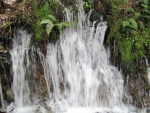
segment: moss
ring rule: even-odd
[[[46,37],[45,33],[46,35],[46,31],[44,26],[43,28],[40,24],[41,20],[45,19],[49,16],[47,15],[55,15],[53,16],[57,19],[56,21],[58,24],[61,20],[62,22],[63,16],[63,10],[64,12],[63,8],[58,2],[54,1],[46,1],[42,6],[38,6],[38,4],[34,4],[33,6],[34,10],[34,18],[36,19],[36,23],[34,24],[32,24],[32,28],[34,29],[35,33],[35,38],[37,41],[46,40],[50,37],[47,35]],[[54,32],[52,35],[50,34],[51,39],[56,38],[56,34],[59,34],[59,31],[54,29],[51,29],[55,31],[51,31]]]
[[[50,15],[54,15],[55,16],[57,20],[56,21],[58,22],[62,21],[63,17],[63,8],[58,2],[51,0],[33,0],[28,3],[28,7],[30,7],[31,12],[23,11],[24,12],[19,12],[18,14],[19,20],[18,18],[18,23],[21,24],[27,25],[31,26],[31,31],[35,33],[34,34],[35,40],[39,42],[44,40],[48,40],[50,36],[46,35],[45,28],[45,26],[43,26],[40,24],[42,20],[47,18],[49,14]],[[56,36],[51,35],[51,39],[54,38],[56,38]],[[30,15],[27,14],[30,13]],[[57,34],[59,33],[58,31]]]
[[[32,25],[32,29],[34,30],[35,34],[35,39],[38,41],[40,41],[44,39],[43,35],[45,32],[43,28],[41,27],[40,23],[42,19],[47,17],[47,14],[48,16],[51,12],[49,8],[48,4],[44,4],[43,6],[38,7],[38,4],[35,3],[33,6],[34,10],[33,14],[34,14],[35,23],[33,24]]]
[[[122,63],[121,65],[124,65],[123,62],[127,62],[136,61],[137,68],[140,60],[140,59],[144,58],[148,55],[150,55],[150,32],[149,34],[150,28],[150,6],[148,2],[146,2],[138,0],[136,2],[120,0],[115,0],[110,2],[109,0],[106,0],[105,3],[109,8],[108,12],[106,12],[107,18],[108,23],[110,28],[110,32],[107,39],[107,43],[108,45],[112,42],[110,42],[113,38],[115,41],[115,53],[114,57],[117,58],[119,53],[121,53],[121,57]]]

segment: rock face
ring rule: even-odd
[[[95,11],[100,13],[104,13],[105,11],[103,3],[99,0],[95,0],[94,3],[94,9]]]
[[[102,21],[106,21],[105,11],[104,4],[99,0],[95,0],[93,4],[93,9],[94,9],[91,14],[90,19],[90,20],[93,24],[93,21],[97,21],[97,23],[101,22]]]
[[[35,62],[35,60],[30,62],[33,62],[31,63],[32,65],[30,68],[30,72],[28,74],[28,76],[27,76],[30,89],[31,92],[30,92],[32,96],[35,96],[35,93],[38,95],[40,100],[42,100],[47,97],[48,97],[46,83],[43,70],[42,64],[40,63],[40,59],[37,58]]]
[[[144,107],[150,107],[150,103],[149,90],[149,85],[146,80],[146,78],[144,78],[142,74],[138,74],[136,75],[131,75],[126,78],[127,80],[125,84],[125,87],[127,91],[129,94],[130,95],[132,96],[133,104],[134,105],[137,107],[141,108]]]
[[[6,91],[7,99],[12,102],[14,101],[14,95],[12,90],[10,89]]]
[[[32,12],[29,0],[27,0],[24,2],[17,2],[17,0],[3,0],[3,3],[1,0],[0,5],[0,29],[1,35],[0,33],[0,38],[2,38],[6,40],[11,38],[13,31],[14,24],[18,24],[21,18],[23,20],[25,18],[30,17],[31,14],[32,16]],[[22,17],[22,13],[25,13],[24,17],[23,15]]]

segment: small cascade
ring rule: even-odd
[[[150,84],[150,67],[148,67],[147,72],[147,76],[149,84]]]
[[[147,78],[150,85],[150,69],[147,58],[144,60],[146,61],[147,71]]]
[[[28,83],[25,79],[26,73],[26,71],[29,66],[29,57],[28,53],[30,42],[31,37],[27,32],[27,31],[22,29],[18,29],[14,34],[13,42],[13,46],[11,51],[10,53],[12,58],[12,62],[13,66],[12,64],[13,76],[13,87],[14,97],[15,103],[17,107],[23,107],[23,103],[30,97],[28,97],[30,93],[29,90]]]
[[[84,113],[84,112],[88,113],[92,113],[96,112],[103,113],[107,112],[110,113],[128,113],[131,109],[130,113],[134,113],[133,111],[134,107],[129,108],[123,103],[123,99],[125,92],[123,84],[124,82],[121,73],[114,66],[110,65],[109,60],[109,51],[104,48],[103,44],[105,32],[107,27],[107,22],[100,22],[95,30],[94,24],[93,22],[93,27],[88,27],[86,24],[86,16],[83,11],[82,2],[79,7],[78,22],[78,27],[76,28],[72,27],[64,30],[63,34],[60,36],[60,40],[55,43],[49,43],[47,47],[47,53],[46,57],[41,57],[42,65],[43,63],[44,73],[48,90],[50,102],[46,104],[51,107],[53,112],[63,112],[70,113],[79,112]],[[73,15],[70,11],[66,9],[67,15],[66,20],[70,22],[74,22]]]
[[[1,100],[2,108],[4,108],[4,105],[3,94],[1,83],[1,78],[0,81],[0,94]]]
[[[14,102],[17,109],[13,110],[13,113],[45,113],[47,112],[45,108],[50,108],[52,113],[146,113],[146,110],[137,111],[135,107],[131,106],[128,100],[128,96],[124,88],[124,81],[120,71],[109,63],[109,49],[106,49],[103,45],[104,40],[105,32],[107,28],[107,22],[101,22],[95,27],[95,22],[93,22],[92,27],[88,27],[90,23],[87,19],[87,15],[84,15],[83,2],[79,0],[78,3],[78,10],[79,8],[77,28],[72,27],[64,29],[63,33],[60,35],[59,40],[55,43],[49,43],[47,46],[47,54],[43,55],[41,51],[36,48],[34,52],[34,47],[30,46],[31,35],[29,35],[27,31],[23,29],[18,29],[14,34],[13,42],[13,46],[11,52],[10,52],[12,59],[13,82]],[[38,91],[31,95],[32,89],[29,84],[37,85],[33,79],[32,81],[32,77],[36,75],[36,68],[33,62],[36,62],[35,53],[40,60],[43,70],[47,88],[48,98],[43,97],[44,103],[45,104],[41,104],[36,97],[38,97]],[[71,23],[75,23],[74,14],[70,10],[66,9],[66,21],[69,21]],[[123,101],[124,97],[127,100],[126,105]],[[29,73],[32,75],[27,79]]]

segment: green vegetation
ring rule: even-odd
[[[83,6],[86,13],[88,13],[91,8],[92,8],[91,3],[92,5],[92,0],[89,0],[85,1],[85,2],[84,6]]]
[[[108,23],[110,28],[110,32],[108,38],[108,44],[113,38],[115,41],[115,55],[113,55],[117,58],[119,53],[121,54],[121,58],[122,62],[129,62],[135,60],[137,65],[139,60],[139,59],[143,58],[148,55],[150,55],[150,10],[150,5],[149,0],[134,0],[130,1],[126,0],[106,0],[105,2],[108,6],[110,8],[107,15]]]
[[[18,17],[21,18],[18,20],[22,21],[20,23],[26,24],[31,26],[31,29],[34,33],[35,40],[39,42],[39,41],[48,40],[49,40],[49,37],[51,37],[51,39],[55,39],[57,34],[61,33],[62,31],[63,26],[68,26],[69,28],[70,24],[67,22],[62,22],[63,14],[64,10],[62,6],[57,2],[53,0],[41,0],[43,1],[37,0],[31,0],[33,1],[29,4],[32,8],[32,14],[29,16],[25,14],[28,12],[21,12]],[[46,28],[45,25],[42,24],[46,24]],[[52,32],[52,36],[51,34]]]
[[[44,30],[41,26],[40,23],[42,19],[47,17],[47,15],[49,15],[51,13],[49,8],[48,4],[45,4],[39,8],[38,6],[37,8],[38,4],[34,3],[35,4],[33,8],[34,8],[34,17],[33,18],[35,19],[35,23],[32,24],[32,27],[35,32],[35,37],[37,41],[41,41],[43,38]]]
[[[114,39],[115,41],[115,48],[114,59],[120,58],[118,59],[122,60],[117,62],[122,63],[121,65],[128,64],[128,62],[135,62],[133,63],[138,65],[136,66],[138,67],[140,59],[145,57],[150,56],[150,4],[149,0],[104,0],[106,1],[102,1],[102,9],[106,9],[106,11],[96,11],[95,9],[95,13],[92,17],[97,19],[97,16],[99,19],[99,13],[106,13],[108,24],[110,30],[107,41],[107,44],[110,44]],[[69,27],[71,25],[67,22],[62,22],[63,15],[64,9],[59,3],[54,0],[25,0],[23,5],[21,6],[24,8],[19,8],[18,11],[13,11],[16,12],[12,15],[16,15],[14,23],[28,25],[31,27],[31,31],[34,32],[34,36],[36,41],[47,41],[52,39],[56,39],[56,38],[60,32],[61,34],[63,26]],[[75,13],[75,15],[78,10],[78,7],[74,4],[76,4],[76,0],[62,0],[62,5],[63,3],[65,7],[70,7],[71,4],[71,6]],[[92,7],[92,1],[94,0],[84,0],[85,2],[84,6],[85,12],[89,12],[89,11]],[[3,23],[2,27],[7,26],[5,27],[12,25],[12,23],[6,22],[8,23]]]
[[[70,23],[66,22],[54,23],[56,22],[56,18],[52,15],[48,15],[47,19],[43,19],[40,24],[43,25],[41,24],[46,24],[46,33],[49,35],[52,30],[52,29],[55,25],[58,29],[61,34],[62,32],[62,27],[65,26],[70,27]]]

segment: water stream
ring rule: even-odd
[[[3,94],[1,82],[1,78],[0,81],[0,94],[1,100],[2,108],[4,108],[4,103]]]
[[[26,71],[29,66],[29,57],[28,53],[31,36],[26,32],[28,31],[21,29],[19,31],[19,29],[14,33],[13,44],[13,48],[10,53],[12,58],[12,62],[13,66],[12,64],[13,76],[13,87],[14,97],[15,103],[17,107],[23,107],[23,104],[26,99],[28,95],[30,95],[29,89],[27,84],[28,84],[26,80],[25,81]]]
[[[82,7],[79,7],[78,21],[78,25],[77,29],[74,28],[66,29],[60,37],[60,40],[54,44],[50,43],[47,47],[47,54],[42,64],[43,64],[46,81],[48,87],[49,97],[51,101],[48,104],[52,109],[53,112],[63,112],[70,113],[79,112],[84,113],[84,112],[88,113],[92,113],[96,112],[103,113],[107,112],[116,113],[128,113],[129,110],[122,100],[125,92],[123,85],[124,82],[121,73],[114,66],[110,65],[109,60],[109,51],[104,48],[103,43],[104,39],[105,31],[107,27],[107,22],[101,22],[95,30],[94,23],[93,22],[93,27],[88,27],[85,22],[86,20]],[[73,21],[72,13],[68,10],[66,10],[67,14],[67,20],[71,22]],[[53,92],[50,91],[51,85],[53,85]],[[61,83],[62,88],[59,87]]]
[[[125,97],[128,101],[128,97],[124,89],[124,81],[121,74],[118,69],[113,66],[109,63],[109,47],[107,50],[103,45],[104,37],[107,26],[107,22],[102,22],[95,28],[93,22],[93,27],[87,27],[89,22],[86,17],[88,16],[84,14],[82,4],[83,6],[83,2],[80,2],[79,8],[77,28],[72,27],[64,29],[63,34],[60,35],[60,39],[55,43],[49,43],[47,47],[47,53],[45,57],[41,52],[37,52],[44,70],[44,75],[46,82],[48,95],[48,99],[44,100],[46,105],[42,107],[40,103],[38,105],[30,102],[31,98],[35,98],[30,96],[30,89],[26,78],[27,70],[32,67],[29,59],[30,39],[31,35],[28,34],[26,30],[22,29],[16,31],[13,41],[13,48],[11,51],[12,60],[13,80],[13,90],[15,98],[14,102],[16,109],[11,112],[16,113],[46,113],[47,111],[44,107],[46,106],[50,108],[53,113],[145,113],[145,110],[137,111],[135,107],[131,106],[130,103],[124,103],[123,100]],[[75,23],[73,14],[70,10],[66,9],[66,20],[72,23]]]

